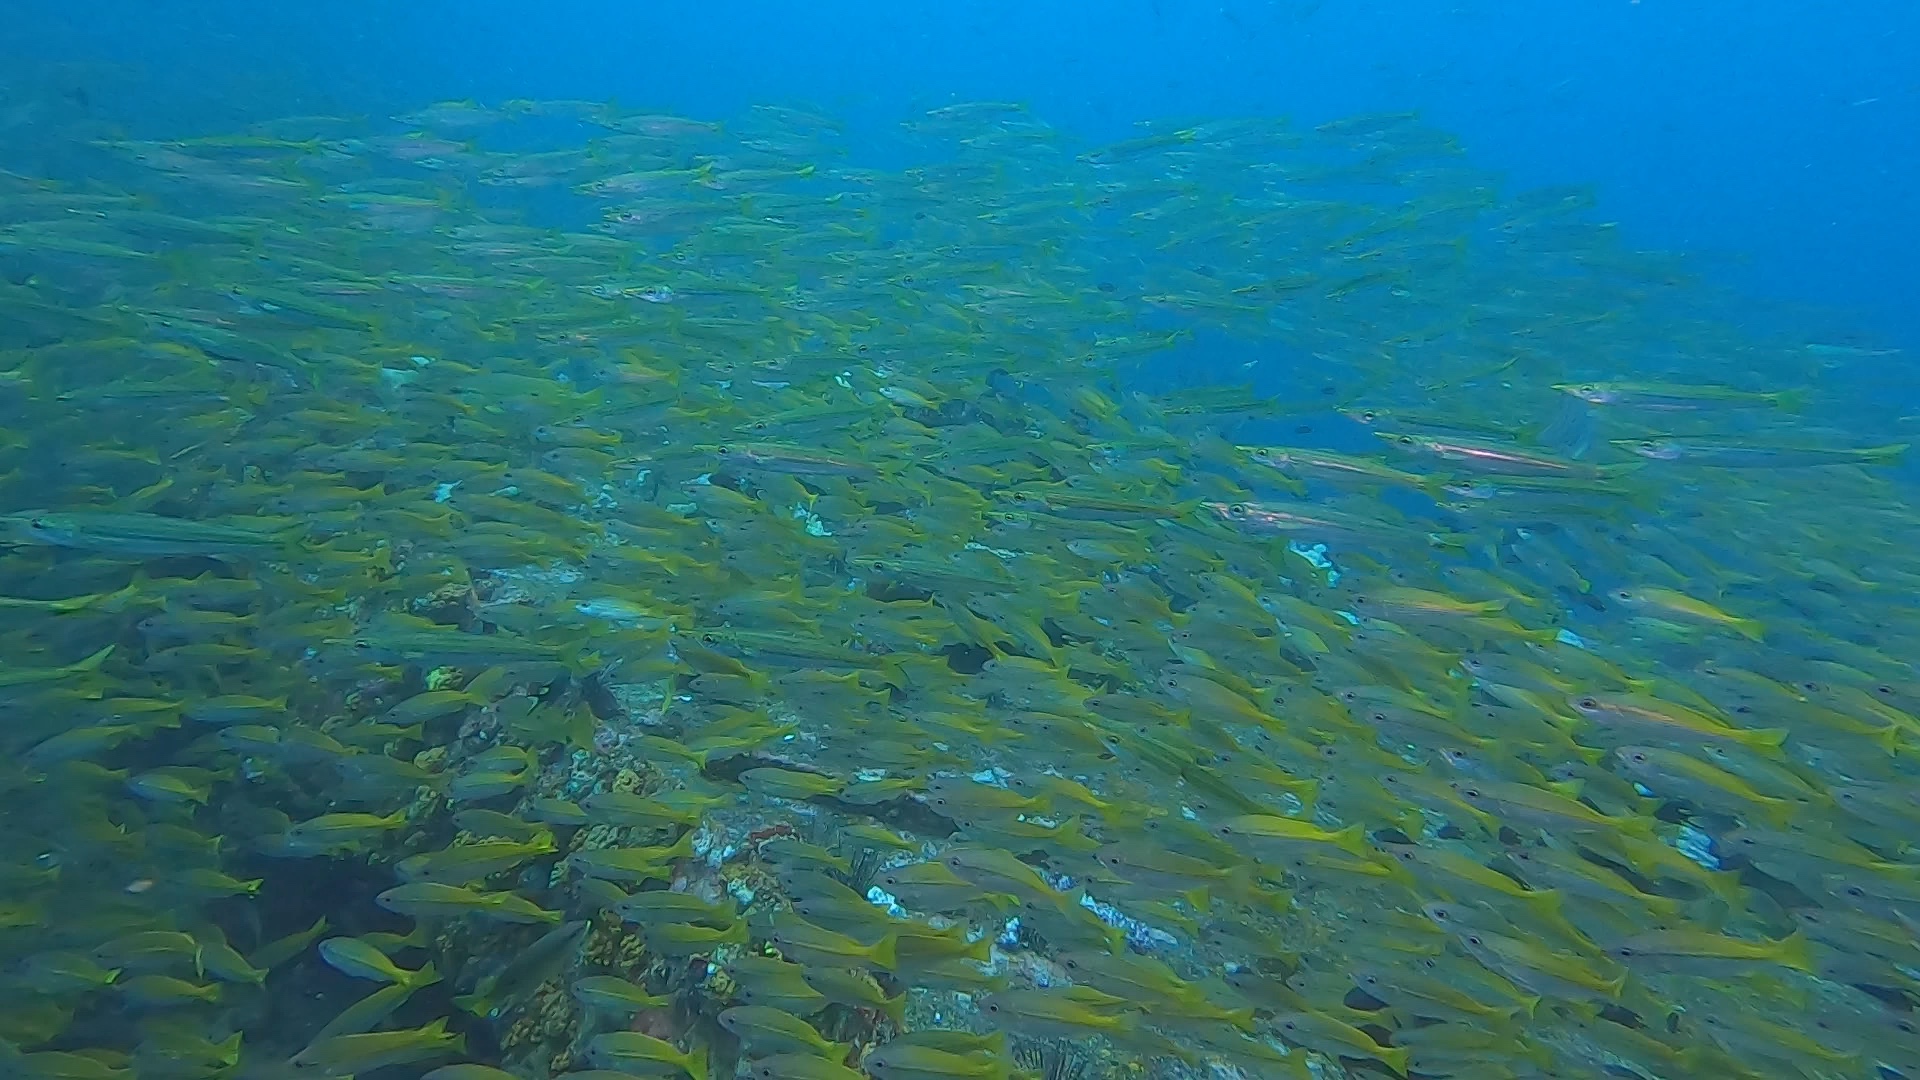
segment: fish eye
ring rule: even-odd
[[[1585,709],[1594,709],[1598,708],[1598,704],[1597,699],[1590,697],[1582,699],[1577,703],[1578,707]]]
[[[1224,824],[1217,827],[1215,831],[1218,835],[1225,836],[1229,836],[1234,834],[1233,828],[1229,825]]]
[[[723,445],[716,448],[716,453],[723,456],[731,454],[731,447]]]
[[[1482,794],[1477,788],[1465,788],[1461,790],[1461,796],[1471,799],[1481,798]]]
[[[1483,941],[1479,935],[1474,934],[1468,936],[1464,939],[1469,945],[1479,946],[1483,944]]]
[[[36,530],[45,530],[52,527],[44,518],[35,518],[30,520],[29,527]]]
[[[1403,435],[1399,437],[1398,442],[1402,445],[1409,446],[1414,445],[1414,439],[1410,436]]]
[[[710,644],[717,643],[719,639],[718,635],[710,633],[701,634],[701,640],[706,643]]]
[[[1229,506],[1228,511],[1231,516],[1238,517],[1245,517],[1248,513],[1248,509],[1244,504],[1236,503]]]
[[[1632,947],[1622,946],[1615,949],[1615,954],[1623,958],[1630,958],[1636,955],[1635,951]]]
[[[1377,414],[1371,410],[1366,410],[1359,415],[1362,422],[1371,424],[1377,420]]]
[[[1622,601],[1629,601],[1633,599],[1633,594],[1630,590],[1616,590],[1614,594],[1615,598]]]

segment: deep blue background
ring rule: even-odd
[[[1306,124],[1358,111],[1416,109],[1460,135],[1481,164],[1506,171],[1517,185],[1589,183],[1638,245],[1696,252],[1711,275],[1764,296],[1852,309],[1822,329],[1920,347],[1920,5],[1908,0],[1697,2],[1634,0],[1324,2],[1300,0],[882,3],[386,2],[262,3],[257,0],[8,0],[0,29],[1,140],[31,138],[31,121],[57,122],[70,107],[133,117],[143,134],[285,113],[393,113],[439,98],[614,98],[632,106],[721,117],[755,101],[808,102],[878,123],[953,100],[1023,100],[1056,124],[1097,139],[1149,118],[1285,113]],[[36,108],[34,94],[57,96],[55,106]]]

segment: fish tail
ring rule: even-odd
[[[689,1052],[686,1062],[686,1068],[689,1076],[694,1080],[706,1080],[709,1074],[708,1060],[709,1050],[705,1045],[698,1045]]]
[[[1561,630],[1553,628],[1536,630],[1524,630],[1515,635],[1521,640],[1535,645],[1542,648],[1551,648],[1559,643]]]
[[[1902,737],[1904,729],[1896,724],[1890,724],[1875,735],[1875,741],[1880,743],[1889,755],[1899,755],[1904,741]]]
[[[1778,959],[1782,964],[1800,971],[1810,973],[1815,973],[1814,960],[1811,944],[1803,934],[1797,932],[1780,941]]]
[[[897,970],[898,963],[897,952],[898,934],[889,933],[871,947],[866,954],[870,960],[890,972]]]
[[[663,853],[663,860],[671,860],[691,857],[693,853],[694,829],[688,827],[682,833],[679,839]]]
[[[433,963],[429,961],[409,977],[406,984],[410,988],[415,990],[439,982],[441,977]]]
[[[1744,732],[1743,742],[1753,749],[1776,750],[1781,749],[1789,734],[1788,728],[1771,728],[1769,729],[1751,729]]]
[[[905,1021],[905,1012],[908,993],[903,990],[891,998],[883,998],[878,1010],[898,1028],[904,1029]]]
[[[1746,638],[1753,641],[1761,641],[1764,635],[1764,628],[1761,620],[1751,619],[1735,619],[1732,624],[1735,629]]]
[[[83,659],[67,666],[64,670],[69,673],[79,673],[97,670],[117,646],[112,643]]]
[[[1335,843],[1341,848],[1351,854],[1364,857],[1373,853],[1366,840],[1364,827],[1357,823],[1334,833]]]
[[[1782,799],[1770,799],[1759,804],[1756,814],[1775,828],[1790,829],[1798,808],[1793,802]]]
[[[1572,743],[1570,753],[1589,764],[1597,766],[1608,756],[1609,751],[1576,743]],[[1562,727],[1569,728],[1576,726],[1572,724],[1566,724]]]
[[[490,999],[497,980],[490,976],[481,980],[470,994],[456,996],[451,1000],[455,1006],[475,1016],[486,1017],[494,1005]]]
[[[1910,446],[1906,443],[1899,443],[1865,450],[1861,451],[1860,456],[1863,461],[1874,463],[1890,463],[1899,459]]]

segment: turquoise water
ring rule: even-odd
[[[0,31],[0,736],[0,1074],[25,1077],[874,1077],[1891,1077],[1920,1075],[1915,651],[1911,387],[1912,11],[1686,13],[1630,2],[1524,19],[1490,6],[781,10],[258,9],[30,8]]]

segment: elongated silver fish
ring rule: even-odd
[[[0,541],[18,544],[35,544],[104,553],[146,557],[169,556],[229,557],[262,554],[289,545],[300,525],[288,522],[279,528],[232,525],[151,514],[84,511],[57,512],[31,512],[0,517]]]

